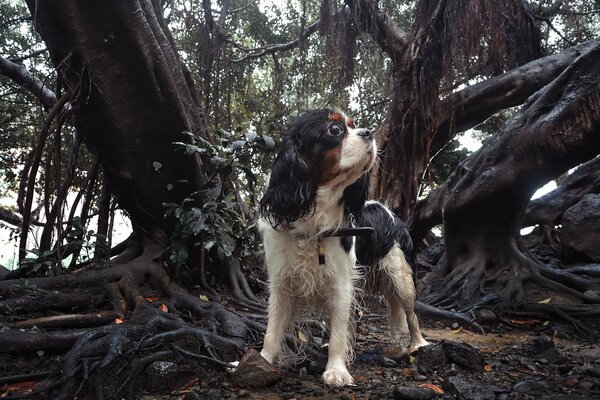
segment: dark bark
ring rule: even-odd
[[[175,151],[173,142],[190,140],[180,133],[189,131],[206,136],[206,127],[195,90],[188,78],[188,71],[181,61],[157,3],[149,0],[106,3],[83,4],[77,1],[57,0],[49,2],[28,1],[36,27],[46,43],[52,59],[65,86],[75,89],[73,105],[76,126],[84,135],[88,147],[98,155],[105,174],[122,207],[127,210],[134,224],[149,232],[157,230],[169,231],[170,225],[163,220],[165,202],[180,202],[185,195],[197,189],[203,181],[201,162],[197,156],[183,157]],[[155,162],[161,163],[159,171],[154,168]],[[189,183],[175,183],[184,179]]]
[[[376,2],[361,0],[345,1],[354,13],[358,26],[370,35],[389,56],[394,66],[394,90],[388,114],[378,133],[378,143],[382,151],[377,173],[371,176],[371,197],[382,199],[395,210],[410,220],[428,163],[457,134],[475,126],[499,111],[521,104],[532,94],[556,78],[578,55],[595,44],[597,40],[571,48],[559,54],[541,58],[446,96],[448,89],[443,82],[449,76],[449,72],[443,70],[449,52],[441,45],[448,22],[448,14],[456,11],[452,3],[441,0],[422,1],[417,3],[418,10],[416,21],[411,32],[405,33],[396,26],[391,18],[377,8]],[[526,57],[521,57],[519,61],[528,61]],[[470,42],[474,38],[464,38]]]
[[[44,108],[49,109],[53,106],[57,99],[55,94],[45,86],[43,82],[31,74],[24,66],[4,58],[0,57],[0,72],[27,90],[39,99]]]
[[[595,156],[600,150],[600,113],[596,112],[600,97],[600,43],[596,43],[593,47],[580,56],[555,80],[529,99],[520,112],[500,132],[485,143],[482,148],[464,161],[444,184],[420,205],[420,213],[426,221],[437,220],[431,216],[440,210],[443,217],[445,245],[445,254],[440,263],[441,267],[436,275],[432,276],[424,298],[436,304],[449,307],[469,305],[489,293],[495,293],[504,301],[520,297],[524,282],[530,280],[550,289],[563,291],[583,300],[597,302],[598,296],[592,290],[594,282],[587,282],[587,287],[581,287],[581,281],[564,274],[556,274],[551,268],[540,265],[521,251],[518,240],[522,216],[531,196],[538,187],[569,169]],[[415,218],[413,231],[420,225],[420,218]]]
[[[191,142],[183,130],[208,138],[207,129],[197,93],[188,70],[182,63],[162,16],[159,2],[150,0],[84,3],[74,0],[56,0],[44,2],[27,1],[36,27],[45,41],[62,86],[70,89],[55,105],[47,120],[27,174],[29,181],[25,195],[24,216],[30,214],[33,184],[51,122],[67,100],[78,132],[101,166],[110,191],[131,219],[134,231],[117,256],[101,269],[92,262],[87,268],[66,271],[65,275],[15,280],[9,276],[0,282],[0,311],[6,314],[48,312],[37,319],[29,318],[0,333],[2,352],[20,353],[49,349],[69,352],[61,358],[61,364],[39,388],[51,398],[74,398],[85,383],[98,398],[104,398],[105,388],[129,384],[150,361],[167,357],[190,356],[222,366],[227,357],[238,356],[249,331],[264,331],[263,325],[233,312],[216,302],[206,302],[188,292],[169,276],[163,265],[163,252],[174,223],[165,219],[164,203],[181,203],[185,197],[201,188],[206,181],[199,156],[176,152],[174,142]],[[86,182],[82,219],[87,220],[93,197],[98,166],[95,162]],[[131,372],[112,380],[104,381],[108,368],[118,361],[130,365]],[[76,325],[87,327],[80,330],[46,332],[41,325],[39,334],[19,328],[39,324],[52,329]],[[243,293],[247,289],[237,262],[238,269],[229,268],[228,273]],[[172,342],[180,338],[192,348],[173,350]],[[148,304],[145,297],[149,290],[160,297],[160,302]],[[112,323],[116,315],[129,318],[121,324]],[[68,314],[58,316],[52,313],[59,307]],[[81,246],[71,249],[75,261]],[[185,315],[186,321],[179,319],[174,313]],[[50,236],[48,232],[44,237],[45,244]],[[60,188],[69,184],[66,178]]]
[[[522,226],[543,225],[549,225],[553,226],[557,225],[560,221],[564,212],[569,208],[577,203],[584,195],[592,193],[600,193],[600,156],[581,166],[564,180],[555,190],[541,197],[530,202],[525,210],[521,224]]]

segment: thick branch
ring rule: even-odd
[[[350,7],[361,30],[371,35],[384,51],[392,58],[397,58],[403,50],[408,41],[410,35],[399,28],[390,16],[378,9],[377,3],[369,0],[346,0],[346,4]]]
[[[577,203],[586,194],[600,192],[600,156],[581,166],[572,174],[555,190],[529,203],[524,215],[522,226],[531,226],[536,224],[555,225],[559,222],[564,212],[569,208]]]
[[[38,98],[43,106],[48,109],[52,107],[57,100],[55,94],[45,86],[43,82],[34,76],[22,65],[17,64],[2,57],[0,57],[0,73],[11,79],[20,86],[24,88]]]
[[[522,104],[529,96],[552,81],[561,73],[579,56],[600,43],[600,39],[595,39],[581,45],[572,47],[561,53],[537,59],[511,71],[466,88],[449,96],[443,101],[442,109],[447,111],[448,115],[442,120],[432,144],[431,154],[435,154],[439,150],[456,134],[471,128],[484,121],[496,113],[504,109]]]

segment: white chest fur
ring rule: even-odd
[[[301,299],[301,302],[313,303],[313,301],[326,300],[330,295],[332,291],[348,291],[352,292],[353,282],[356,278],[355,255],[353,246],[348,252],[343,248],[339,237],[329,237],[321,239],[325,253],[325,264],[319,264],[318,252],[319,242],[318,238],[303,238],[288,232],[279,232],[263,224],[263,234],[265,238],[265,254],[271,288],[276,288],[290,296]]]

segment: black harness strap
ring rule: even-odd
[[[323,233],[322,237],[337,237],[360,236],[368,236],[372,235],[375,231],[375,229],[371,227],[358,227],[354,228],[341,228],[337,230],[333,230],[327,231]],[[318,250],[318,258],[320,266],[325,264],[325,251],[322,239],[320,237],[317,244]]]

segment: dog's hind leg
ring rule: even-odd
[[[395,246],[390,251],[384,258],[381,263],[381,279],[387,280],[387,283],[381,282],[382,290],[389,307],[389,322],[392,338],[397,341],[401,340],[403,332],[408,328],[408,332],[410,336],[410,345],[409,352],[413,352],[419,348],[429,344],[422,336],[414,309],[416,297],[416,292],[412,276],[412,270],[405,258],[403,253],[399,247]]]
[[[275,362],[280,353],[282,345],[284,341],[286,329],[290,326],[294,309],[291,296],[282,295],[277,289],[270,293],[269,302],[267,327],[261,356],[271,363]]]

